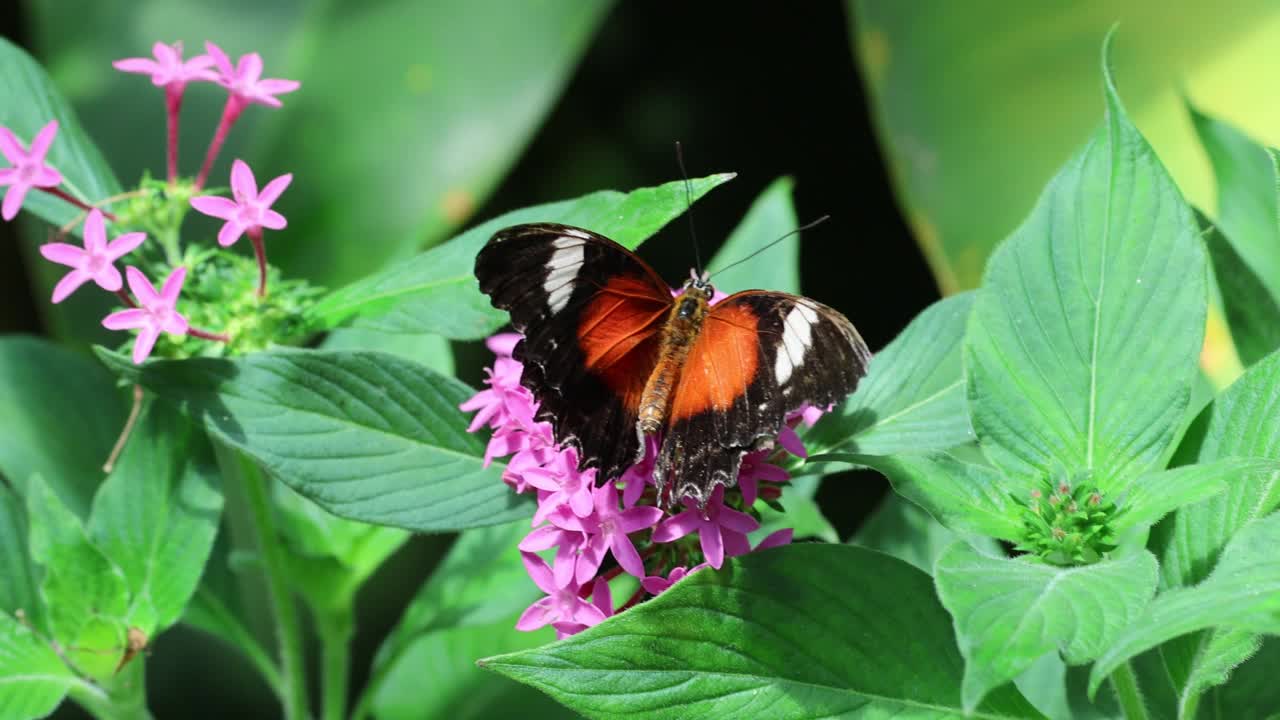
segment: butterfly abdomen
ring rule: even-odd
[[[691,289],[677,300],[669,314],[661,335],[658,360],[648,379],[640,400],[637,425],[639,435],[650,435],[659,432],[663,428],[667,418],[673,393],[691,348],[697,338],[708,311],[709,305],[708,297],[696,289]]]

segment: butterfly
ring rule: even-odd
[[[551,422],[557,442],[577,448],[580,468],[596,467],[598,480],[612,479],[645,457],[646,437],[661,439],[653,471],[660,504],[668,505],[688,496],[704,508],[716,485],[735,486],[743,454],[772,448],[787,414],[809,404],[824,408],[847,397],[865,374],[871,353],[852,324],[838,311],[808,298],[762,290],[745,290],[712,304],[714,291],[707,274],[694,271],[677,296],[645,261],[616,242],[582,228],[536,222],[500,229],[478,254],[474,270],[480,287],[495,307],[509,312],[513,327],[523,335],[512,356],[525,364],[521,381],[540,403],[537,419]]]

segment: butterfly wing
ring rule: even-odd
[[[555,224],[524,224],[498,231],[478,255],[475,270],[482,291],[489,295],[494,306],[509,311],[514,328],[525,335],[514,355],[525,364],[522,382],[540,402],[538,419],[552,421],[557,441],[578,447],[581,465],[598,467],[600,479],[615,477],[636,461],[642,450],[635,430],[637,409],[645,383],[656,362],[661,327],[672,304],[670,290],[642,259],[609,239],[583,229]]]
[[[741,458],[746,452],[771,448],[788,413],[808,404],[824,407],[847,397],[865,374],[871,354],[853,325],[840,312],[813,300],[783,293],[752,290],[731,295],[711,308],[685,362],[672,401],[655,475],[660,487],[673,481],[672,498],[692,497],[704,505],[716,484],[735,485]]]

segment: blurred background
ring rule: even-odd
[[[268,76],[302,80],[281,111],[253,106],[236,127],[211,177],[223,183],[232,158],[246,157],[262,177],[295,172],[294,185],[279,204],[291,227],[271,239],[272,262],[322,285],[336,287],[504,211],[608,188],[626,190],[678,178],[672,142],[682,140],[691,176],[734,170],[739,177],[696,205],[703,256],[708,258],[760,191],[780,176],[791,176],[799,221],[831,213],[833,220],[806,234],[801,249],[804,292],[845,312],[877,350],[939,295],[976,286],[987,254],[1027,213],[1044,183],[1101,119],[1099,52],[1105,30],[1120,21],[1114,62],[1124,101],[1189,198],[1212,214],[1215,193],[1207,160],[1192,134],[1183,98],[1273,145],[1280,144],[1280,98],[1272,71],[1280,54],[1280,5],[1259,0],[1218,3],[1086,0],[1069,4],[809,2],[782,13],[775,4],[607,2],[603,0],[368,0],[358,3],[294,0],[24,0],[0,9],[0,32],[43,62],[126,188],[148,170],[163,173],[163,96],[143,78],[114,72],[110,60],[148,55],[151,42],[183,40],[191,55],[212,39],[233,55],[260,51]],[[147,672],[156,717],[272,717],[277,707],[264,686],[220,642],[180,627],[158,639]],[[91,294],[82,293],[56,308],[47,303],[51,278],[31,258],[49,228],[27,219],[0,227],[0,332],[41,334],[80,346],[102,339]],[[452,538],[419,536],[393,557],[362,593],[352,688],[361,688],[374,650]],[[870,473],[829,476],[818,493],[820,505],[843,539],[852,533],[887,490],[882,480]],[[192,85],[183,111],[182,170],[193,174],[220,114],[223,93]],[[644,246],[643,255],[675,282],[694,261],[687,227],[676,222]],[[505,680],[477,673],[472,699],[458,701],[456,716],[492,717],[491,694],[522,693]],[[477,346],[455,346],[459,375],[475,384],[486,357]],[[431,693],[431,673],[465,660],[451,656],[423,666],[422,693]],[[527,716],[543,705],[531,693],[519,695]]]

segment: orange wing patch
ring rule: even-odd
[[[586,369],[604,380],[610,389],[621,397],[626,408],[633,410],[638,406],[645,383],[656,362],[658,336],[662,321],[669,310],[670,299],[656,297],[651,282],[644,278],[624,275],[611,278],[590,301],[580,317],[577,336]]]
[[[758,363],[758,318],[748,307],[736,304],[714,306],[707,316],[686,360],[670,411],[670,422],[682,420],[710,410],[724,411],[731,407],[734,401],[743,394],[755,377]]]

